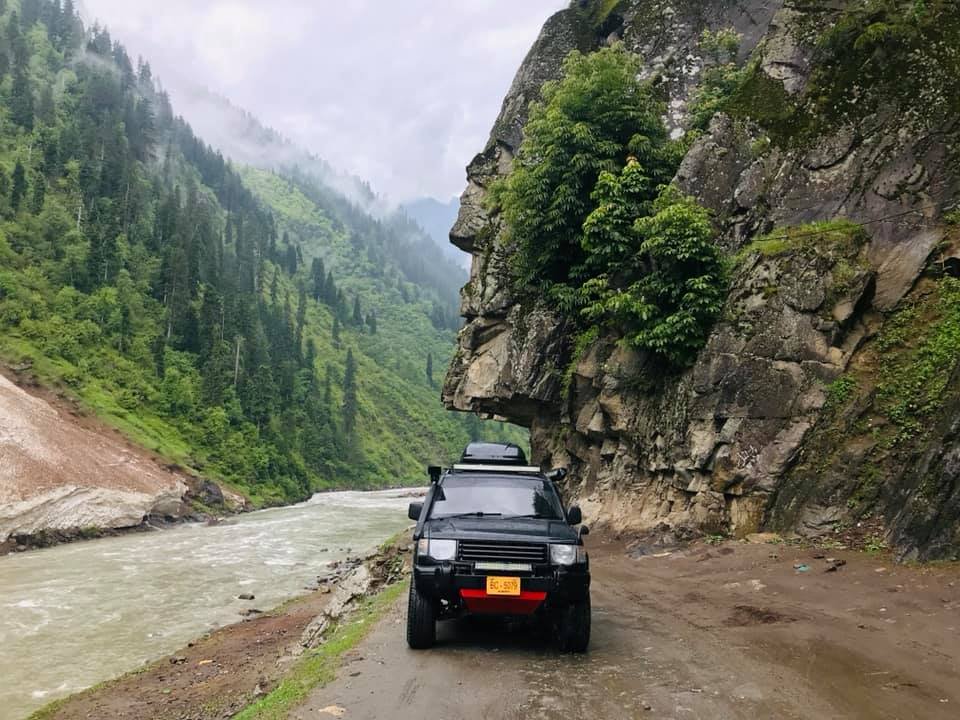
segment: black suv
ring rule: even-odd
[[[591,615],[589,561],[582,539],[588,528],[574,529],[583,520],[578,506],[565,509],[554,483],[565,475],[561,469],[544,475],[539,468],[528,466],[521,450],[513,445],[474,443],[467,447],[461,463],[446,471],[430,467],[431,486],[423,503],[411,503],[408,517],[418,521],[414,535],[415,551],[407,620],[407,642],[412,649],[429,648],[436,640],[436,621],[468,614],[511,616],[537,616],[554,629],[562,651],[584,652],[589,644]]]

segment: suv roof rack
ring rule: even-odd
[[[455,464],[452,469],[455,472],[485,472],[503,474],[542,474],[541,468],[537,466],[515,465],[481,464],[476,464],[463,463],[459,464]]]
[[[523,450],[515,444],[509,443],[471,442],[465,449],[461,458],[461,463],[467,463],[491,465],[527,466],[527,460]]]

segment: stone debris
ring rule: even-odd
[[[355,600],[367,594],[373,582],[373,576],[370,571],[365,565],[361,565],[344,577],[332,592],[330,601],[324,611],[309,624],[302,634],[300,644],[303,649],[312,649],[320,646],[323,642],[324,634],[333,622],[338,619],[351,607]]]

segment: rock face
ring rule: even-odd
[[[0,546],[11,537],[50,533],[54,536],[69,537],[65,531],[130,528],[138,526],[150,518],[178,519],[192,512],[183,502],[194,482],[204,485],[208,499],[213,500],[211,485],[186,478],[162,468],[143,454],[138,454],[118,440],[84,428],[62,415],[43,399],[31,396],[0,374]],[[216,493],[222,503],[224,498],[218,489]]]
[[[534,459],[545,465],[568,466],[567,494],[581,502],[588,517],[621,530],[643,530],[666,524],[676,529],[744,535],[766,528],[822,533],[858,519],[849,513],[849,494],[806,492],[812,482],[795,471],[810,442],[827,423],[829,387],[851,367],[916,284],[945,235],[943,216],[957,190],[948,150],[956,131],[956,118],[907,121],[894,105],[881,106],[861,117],[806,127],[802,138],[785,137],[784,124],[755,122],[755,107],[800,102],[817,73],[816,36],[850,5],[748,0],[742,3],[624,0],[602,18],[595,3],[576,2],[550,19],[517,75],[485,149],[470,164],[461,213],[451,233],[452,242],[473,254],[472,278],[461,294],[465,324],[443,391],[450,408],[505,418],[530,427]],[[562,60],[571,49],[590,50],[619,39],[645,59],[648,74],[669,93],[668,127],[678,136],[686,120],[685,109],[704,66],[697,44],[703,30],[733,28],[742,35],[741,61],[750,57],[755,94],[740,100],[743,113],[718,114],[684,159],[675,181],[714,213],[723,247],[732,254],[771,229],[843,217],[864,225],[864,241],[841,249],[820,241],[774,255],[748,254],[737,264],[725,312],[692,368],[666,373],[651,358],[623,348],[615,334],[602,337],[581,358],[572,358],[572,324],[545,307],[522,304],[511,294],[500,218],[486,210],[485,197],[491,182],[507,173],[522,137],[528,104],[544,81],[558,77]],[[888,489],[869,509],[889,530],[888,540],[916,556],[942,556],[958,552],[957,414],[946,411],[933,433],[890,468]],[[908,469],[936,474],[950,503],[932,524],[921,517],[929,508],[909,510]],[[568,392],[562,377],[572,374]]]

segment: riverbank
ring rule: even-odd
[[[0,555],[129,532],[138,532],[184,522],[205,521],[251,509],[247,498],[222,485],[195,475],[128,440],[118,431],[85,412],[68,397],[39,385],[25,369],[0,367],[0,417],[4,418],[0,432]]]
[[[121,717],[131,720],[163,720],[167,718],[210,720],[239,715],[247,720],[270,717],[291,706],[319,683],[331,678],[344,653],[359,642],[374,623],[401,593],[410,555],[408,532],[403,532],[365,560],[344,561],[319,578],[316,590],[262,613],[251,600],[247,619],[207,634],[178,651],[130,673],[44,707],[30,716],[30,720],[78,720],[93,717]]]
[[[165,529],[188,523],[215,524],[236,515],[279,505],[255,506],[247,497],[225,484],[201,476],[141,446],[85,410],[75,400],[38,382],[27,367],[0,366],[0,504],[0,556],[83,541]],[[331,486],[322,493],[353,489]]]

